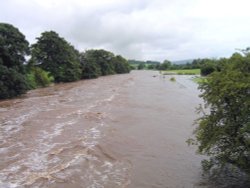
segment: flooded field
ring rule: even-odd
[[[195,155],[195,148],[187,146],[185,142],[191,135],[194,128],[192,125],[197,116],[194,109],[202,102],[198,95],[197,85],[186,76],[176,76],[176,82],[171,82],[168,76],[164,77],[153,71],[135,71],[129,74],[109,76],[96,79],[64,84],[60,84],[46,88],[31,91],[20,98],[9,100],[0,101],[0,187],[8,188],[23,187],[78,188],[159,188],[177,188],[206,187],[206,184],[202,183],[200,166],[201,156]]]

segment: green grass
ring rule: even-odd
[[[129,64],[132,66],[137,69],[137,68],[139,64]]]
[[[173,75],[171,74],[175,75],[173,74],[178,75],[200,75],[200,69],[187,69],[183,70],[173,70],[165,71],[161,71],[163,75]]]
[[[192,80],[197,83],[199,83],[197,84],[203,83],[207,81],[207,78],[205,77],[194,77]]]

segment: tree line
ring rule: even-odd
[[[195,59],[190,62],[183,64],[175,64],[168,60],[165,60],[161,63],[157,61],[146,61],[128,60],[128,61],[133,68],[136,69],[140,70],[144,69],[153,70],[182,70],[195,69],[199,69],[201,70],[201,74],[202,76],[206,76],[210,74],[215,71],[220,71],[226,61],[228,61],[228,59],[226,58],[214,59],[205,58],[201,59]]]
[[[85,79],[95,78],[106,75],[128,73],[130,72],[130,67],[127,60],[123,57],[102,49],[91,49],[84,52],[80,52],[72,45],[53,31],[46,31],[42,33],[35,44],[30,45],[18,28],[8,23],[0,23],[0,99],[11,98],[23,94],[28,90],[39,87],[43,87],[47,86],[53,82],[57,83],[60,82],[70,82]]]
[[[171,64],[171,62],[167,60],[164,60],[162,63],[158,61],[146,60],[148,61],[132,60],[128,60],[129,64],[131,65],[131,69],[135,69],[140,70],[144,69],[153,70],[167,70]]]
[[[225,60],[223,59],[218,60],[214,59],[210,59],[207,58],[203,59],[195,59],[191,61],[193,62],[182,64],[175,64],[168,60],[164,60],[162,63],[157,61],[144,61],[132,60],[128,60],[129,63],[132,67],[132,69],[143,70],[141,69],[152,70],[182,70],[197,69],[201,69],[201,74],[202,76],[206,76],[210,74],[214,71],[218,69],[219,69],[221,62],[223,62]]]

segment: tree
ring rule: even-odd
[[[143,63],[140,63],[137,68],[139,70],[141,70],[145,68],[147,66]]]
[[[167,60],[163,60],[165,61],[161,64],[160,65],[159,70],[166,70],[170,68],[171,66],[171,62]]]
[[[4,23],[0,23],[0,98],[8,98],[12,97],[17,96],[24,93],[28,90],[28,86],[25,74],[25,66],[24,68],[25,57],[29,52],[29,44],[25,38],[25,37],[18,29],[13,26],[9,24]]]
[[[115,72],[119,74],[125,73],[129,73],[130,71],[130,69],[128,61],[124,58],[122,56],[118,55],[119,56],[115,56],[112,60],[112,61],[114,65]]]
[[[113,53],[102,49],[98,50],[97,50],[91,49],[93,50],[89,50],[86,52],[91,59],[91,61],[96,63],[100,68],[101,72],[101,75],[105,76],[106,75],[115,74],[115,70],[114,66],[112,62],[113,57],[114,59],[114,55]]]
[[[202,65],[201,68],[201,75],[204,76],[208,76],[209,75],[215,71],[216,71],[216,64],[210,60],[209,61]]]
[[[78,51],[63,38],[60,37],[57,33],[53,31],[41,33],[41,37],[37,38],[37,43],[31,46],[32,52],[32,57],[35,61],[35,65],[38,66],[47,71],[53,76],[56,82],[67,82],[79,80],[81,76],[81,73],[79,55]]]
[[[149,64],[147,68],[150,70],[155,69],[156,65],[152,64]]]
[[[198,121],[198,126],[195,132],[196,139],[198,146],[198,152],[210,156],[210,160],[203,162],[204,166],[209,170],[216,166],[220,169],[222,169],[229,164],[242,170],[250,175],[250,57],[249,53],[244,56],[238,54],[232,56],[220,71],[221,72],[216,71],[210,75],[206,82],[204,82],[200,85],[200,89],[204,92],[201,95],[205,102],[205,106],[210,110],[210,114],[204,114]]]
[[[96,63],[100,66],[102,75],[104,76],[106,75],[115,74],[115,70],[114,66],[112,62],[112,58],[114,57],[114,54],[111,52],[101,49],[102,50],[94,50],[94,54],[96,58]]]
[[[106,75],[118,73],[119,74],[123,73],[127,73],[130,71],[130,67],[128,61],[120,55],[116,56],[112,53],[104,50],[95,50],[91,49],[93,50],[88,50],[80,55],[80,59],[82,68],[82,78],[96,78],[101,75]]]
[[[90,50],[80,54],[80,60],[82,71],[82,76],[80,76],[84,79],[96,78],[100,76],[101,74],[101,70],[100,66],[96,63],[94,55],[92,50]]]

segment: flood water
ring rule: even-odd
[[[26,187],[73,188],[175,188],[207,187],[201,181],[201,173],[200,162],[202,157],[195,154],[195,148],[187,145],[185,141],[191,136],[194,128],[192,124],[197,117],[194,109],[202,102],[198,95],[197,85],[186,76],[176,76],[176,82],[171,82],[168,76],[164,77],[153,71],[135,71],[129,74],[102,77],[97,79],[80,81],[73,83],[61,84],[31,91],[20,98],[0,101],[0,186],[5,188]]]

